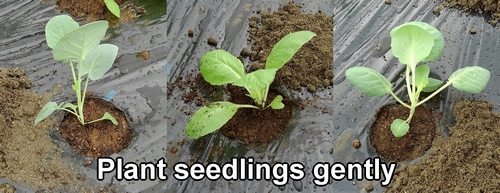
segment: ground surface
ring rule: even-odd
[[[35,93],[30,90],[31,80],[24,76],[24,71],[20,70],[14,70],[0,69],[0,177],[28,186],[36,190],[43,190],[47,192],[66,192],[70,191],[83,192],[88,192],[91,190],[84,177],[77,174],[72,166],[69,162],[60,159],[62,150],[56,146],[49,135],[49,131],[54,130],[56,121],[51,118],[42,121],[35,126],[33,125],[37,114],[50,98],[51,93],[42,96]]]
[[[318,34],[312,40],[305,44],[285,66],[278,71],[275,83],[279,84],[283,84],[292,89],[298,90],[302,87],[306,87],[310,92],[321,91],[332,86],[333,82],[333,16],[328,16],[321,12],[314,14],[302,14],[299,6],[292,3],[287,3],[277,11],[272,13],[260,11],[260,17],[254,17],[250,18],[250,37],[249,39],[252,43],[250,58],[254,62],[252,69],[259,69],[264,68],[267,58],[273,46],[286,35],[296,31],[308,30]]]
[[[486,12],[492,15],[487,16],[490,18],[488,22],[494,25],[496,25],[500,19],[500,3],[499,1],[487,0],[444,0],[444,5],[450,7],[456,7],[461,9],[464,11],[469,11],[471,10],[476,11],[480,13]]]
[[[57,0],[58,8],[67,12],[74,18],[80,18],[84,17],[86,18],[85,22],[92,22],[98,20],[107,20],[111,22],[111,26],[115,26],[119,23],[127,21],[132,21],[136,19],[138,14],[142,14],[145,10],[134,5],[126,6],[127,2],[126,0],[115,0],[119,5],[121,9],[120,18],[116,18],[107,8],[103,0]]]
[[[500,113],[492,112],[493,104],[489,102],[472,102],[468,100],[464,100],[457,103],[454,107],[453,114],[457,123],[450,130],[450,136],[446,138],[439,135],[433,144],[429,155],[414,165],[403,167],[397,170],[394,180],[387,188],[385,192],[497,192],[500,188]]]
[[[436,120],[431,108],[421,106],[417,107],[413,117],[410,123],[410,129],[403,137],[395,138],[390,129],[393,120],[398,119],[406,120],[409,115],[410,109],[398,104],[393,104],[385,106],[379,110],[376,116],[377,118],[370,132],[370,142],[380,156],[388,160],[396,162],[409,161],[421,156],[429,149],[436,134]]]
[[[72,147],[82,154],[88,157],[106,157],[114,153],[118,153],[123,149],[127,147],[131,139],[132,133],[126,118],[125,113],[117,108],[111,103],[99,98],[86,98],[83,111],[85,122],[96,120],[102,117],[107,112],[117,119],[118,123],[116,126],[109,120],[100,121],[89,124],[83,125],[79,122],[78,118],[72,114],[67,113],[61,123],[59,129],[60,134],[68,143]]]

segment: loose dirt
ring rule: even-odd
[[[88,157],[105,157],[118,152],[127,147],[131,139],[132,133],[124,112],[115,107],[112,103],[99,98],[86,98],[83,107],[83,111],[85,122],[96,120],[102,117],[107,112],[117,119],[119,125],[115,125],[109,120],[100,121],[88,124],[82,125],[76,116],[67,112],[59,127],[59,131],[68,144],[82,154]]]
[[[284,85],[289,88],[300,91],[302,87],[306,87],[308,91],[313,92],[331,88],[333,84],[333,16],[328,16],[322,12],[314,14],[303,14],[298,5],[289,2],[281,7],[278,11],[272,13],[259,11],[260,17],[254,17],[250,18],[250,33],[249,42],[252,42],[250,60],[254,61],[251,69],[255,70],[264,68],[266,60],[274,45],[286,35],[297,31],[308,30],[317,34],[317,36],[312,38],[309,42],[305,44],[285,66],[278,71],[275,84],[280,85]]]
[[[464,100],[456,103],[454,107],[453,114],[457,123],[450,130],[450,136],[447,138],[440,136],[435,140],[428,156],[413,165],[403,167],[397,170],[392,183],[387,188],[384,192],[497,192],[500,188],[500,113],[492,112],[493,104],[489,102]]]
[[[390,129],[393,120],[398,119],[406,120],[411,110],[399,104],[392,104],[383,107],[378,111],[376,116],[377,118],[370,131],[370,142],[378,154],[385,159],[396,162],[409,161],[421,156],[430,148],[435,135],[436,135],[436,120],[430,107],[418,106],[410,123],[410,129],[403,137],[395,138]]]
[[[490,18],[489,22],[494,25],[496,25],[500,19],[500,2],[498,1],[476,0],[445,0],[443,4],[445,6],[458,8],[465,12],[471,11],[476,11],[481,14],[484,12],[488,13]],[[439,9],[441,8],[436,8]]]
[[[24,70],[14,69],[0,69],[0,177],[32,188],[44,192],[92,192],[91,186],[84,180],[78,180],[79,174],[77,174],[71,163],[61,159],[62,150],[56,144],[52,142],[48,132],[54,129],[56,122],[52,117],[42,121],[35,126],[33,125],[37,114],[48,101],[53,93],[47,93],[43,95],[39,95],[30,90],[31,80],[24,75]]]
[[[56,3],[58,5],[58,9],[63,10],[69,13],[74,18],[80,18],[85,17],[85,23],[88,23],[99,20],[108,20],[113,27],[117,25],[122,22],[134,21],[141,14],[145,12],[143,8],[133,5],[129,2],[125,0],[115,0],[120,7],[120,18],[115,17],[107,8],[103,0],[85,0],[87,1],[79,0],[57,0]]]

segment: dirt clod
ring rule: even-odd
[[[492,25],[496,25],[500,19],[500,4],[498,1],[486,0],[444,0],[444,5],[450,7],[454,7],[460,9],[468,15],[468,12],[472,10],[476,11],[480,14],[483,14],[484,12],[489,13],[487,16],[491,18],[488,22],[492,24]]]
[[[193,37],[194,33],[193,30],[188,30],[188,35],[189,37]]]
[[[361,143],[360,140],[357,139],[353,141],[353,147],[357,149],[361,147]]]
[[[211,38],[211,37],[207,39],[207,43],[212,46],[217,46],[218,45],[218,41],[213,38]]]
[[[137,57],[143,60],[149,60],[150,58],[150,52],[146,50],[143,50],[137,54]]]

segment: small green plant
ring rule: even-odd
[[[186,127],[186,133],[189,138],[196,139],[215,131],[224,125],[232,118],[239,108],[251,108],[263,110],[269,107],[273,109],[281,109],[285,107],[282,101],[283,97],[279,94],[266,107],[266,100],[270,85],[274,80],[276,72],[290,60],[301,47],[317,34],[309,31],[298,31],[290,34],[282,38],[272,49],[267,59],[265,68],[246,74],[243,64],[240,60],[224,50],[216,50],[206,53],[200,60],[200,71],[204,79],[212,85],[220,85],[231,84],[245,88],[248,92],[247,96],[251,97],[256,105],[244,104],[236,104],[225,101],[214,102],[196,111],[189,121]]]
[[[37,116],[34,123],[35,125],[40,121],[46,118],[56,110],[64,110],[76,116],[82,125],[103,120],[111,120],[116,126],[118,123],[116,119],[106,112],[102,118],[88,122],[84,121],[83,107],[89,79],[96,80],[102,77],[111,67],[116,57],[118,50],[117,46],[110,44],[99,44],[105,35],[108,25],[108,21],[97,21],[81,26],[70,17],[65,15],[52,17],[47,24],[45,30],[45,34],[48,46],[53,49],[52,51],[54,59],[65,63],[68,62],[72,72],[73,82],[72,89],[76,91],[77,101],[77,105],[70,103],[62,103],[58,105],[54,102],[47,103],[42,109]],[[81,85],[85,75],[87,75],[85,81],[82,94]],[[76,70],[74,65],[76,61]]]
[[[118,18],[120,18],[120,9],[118,4],[113,0],[104,0],[104,2],[109,11]]]
[[[460,69],[454,72],[449,78],[447,83],[443,85],[442,81],[437,79],[429,78],[430,71],[428,66],[424,64],[417,66],[418,62],[428,62],[437,59],[441,54],[444,48],[444,39],[440,31],[427,23],[419,22],[409,22],[394,28],[390,31],[391,41],[391,46],[394,56],[398,58],[400,62],[406,65],[406,71],[405,76],[410,105],[406,104],[391,91],[392,85],[384,76],[374,70],[364,67],[353,67],[346,70],[345,74],[347,79],[358,89],[367,95],[377,97],[389,93],[401,104],[410,109],[410,115],[406,120],[396,119],[391,125],[391,131],[395,137],[402,137],[408,132],[410,123],[415,111],[416,107],[424,103],[447,87],[452,85],[459,90],[471,93],[481,93],[486,86],[491,75],[488,70],[478,66],[466,67]],[[417,101],[421,92],[434,92],[421,101]]]

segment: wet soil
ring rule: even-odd
[[[51,139],[50,132],[55,130],[56,121],[53,115],[34,126],[34,121],[38,113],[54,93],[52,92],[39,95],[30,90],[31,84],[31,80],[24,75],[24,70],[14,69],[0,69],[0,177],[32,188],[41,192],[89,192],[93,191],[87,181],[78,179],[81,175],[76,172],[72,164],[69,160],[60,159],[62,151]]]
[[[231,138],[236,138],[242,141],[246,144],[259,143],[266,143],[277,138],[279,135],[286,127],[292,118],[292,113],[293,107],[297,106],[295,102],[288,99],[284,97],[283,102],[286,106],[282,109],[276,110],[269,108],[263,110],[248,108],[243,108],[239,109],[232,119],[221,128],[222,134]],[[228,93],[230,93],[230,97],[229,101],[238,104],[247,104],[256,105],[254,101],[249,97],[245,95],[249,93],[245,89],[233,86],[228,86]],[[266,100],[269,104],[279,93],[271,89]]]
[[[109,21],[111,26],[116,26],[118,23],[136,20],[138,16],[146,11],[144,9],[135,5],[131,5],[129,1],[125,0],[115,0],[120,7],[120,18],[118,18],[111,13],[106,6],[103,0],[85,0],[87,1],[79,0],[57,0],[56,3],[58,5],[58,9],[63,10],[69,13],[74,18],[81,18],[85,17],[85,22],[88,23],[99,20],[105,20]]]
[[[454,126],[450,128],[450,133],[449,137],[438,136],[435,140],[428,156],[411,166],[405,166],[397,170],[392,183],[387,188],[384,192],[497,192],[500,188],[500,113],[492,112],[494,105],[490,102],[464,100],[456,103],[454,107],[453,114],[456,122]]]
[[[479,14],[483,14],[483,12],[484,12],[488,13],[488,17],[491,19],[487,22],[489,22],[494,25],[496,25],[500,19],[500,2],[496,1],[490,1],[480,0],[482,1],[474,0],[445,0],[443,4],[448,7],[453,7],[458,8],[465,12],[473,11],[477,11]],[[437,7],[435,10],[440,8],[441,7]]]
[[[302,87],[306,87],[309,92],[321,91],[332,87],[333,83],[333,16],[328,16],[322,12],[314,14],[303,14],[298,5],[289,2],[281,7],[277,12],[269,12],[258,11],[261,17],[254,17],[250,18],[250,35],[249,40],[252,44],[250,54],[250,60],[254,62],[252,66],[252,70],[262,69],[273,46],[286,35],[296,31],[308,30],[318,34],[304,45],[286,65],[278,71],[275,81],[275,85],[284,85],[289,88],[300,91]]]
[[[395,119],[399,119],[406,120],[411,110],[399,104],[392,104],[382,107],[376,114],[376,120],[370,131],[370,143],[375,150],[382,158],[396,162],[409,161],[421,156],[429,149],[436,134],[436,129],[437,127],[436,120],[431,108],[423,106],[418,106],[410,123],[410,128],[407,134],[399,138],[394,137],[390,129],[390,126]]]
[[[79,122],[78,118],[72,114],[66,113],[59,127],[59,131],[68,144],[82,154],[88,157],[105,157],[118,152],[127,147],[131,140],[132,132],[130,128],[124,112],[115,107],[112,103],[99,98],[86,98],[84,104],[83,111],[85,122],[93,121],[102,117],[107,112],[117,119],[119,125],[114,125],[111,121],[105,120],[83,125]]]

